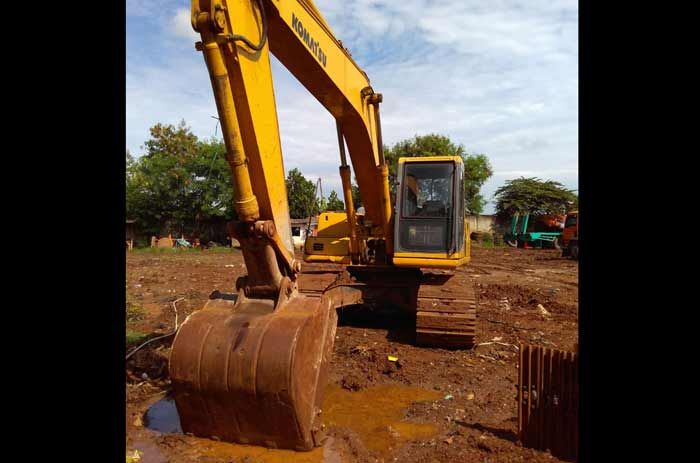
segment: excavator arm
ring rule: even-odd
[[[271,51],[336,119],[341,159],[341,175],[350,230],[350,253],[357,262],[359,250],[350,184],[350,170],[343,147],[346,142],[365,208],[369,234],[383,240],[387,256],[392,250],[391,209],[387,168],[382,151],[379,111],[381,96],[373,91],[368,80],[310,0],[192,0],[192,25],[202,38],[195,47],[202,52],[210,77],[232,175],[234,206],[239,220],[230,224],[229,233],[240,241],[248,274],[236,281],[236,294],[213,296],[202,310],[194,312],[182,325],[171,348],[170,369],[174,396],[184,432],[223,440],[305,450],[319,444],[321,432],[321,404],[336,328],[335,305],[359,300],[359,291],[341,287],[313,299],[299,293],[296,278],[302,264],[294,259],[285,179],[269,55]]]
[[[350,190],[350,171],[345,156],[343,139],[346,144],[364,204],[366,223],[373,224],[370,233],[385,240],[386,255],[392,254],[391,207],[388,183],[388,170],[383,156],[379,115],[380,94],[374,92],[366,75],[352,59],[349,53],[336,38],[318,10],[310,0],[264,0],[212,1],[192,0],[192,23],[203,39],[196,47],[202,50],[209,70],[233,173],[237,212],[244,221],[256,220],[256,204],[262,219],[273,221],[288,252],[292,252],[286,192],[284,188],[284,172],[269,54],[273,53],[279,60],[336,119],[341,155],[341,175],[351,234],[351,253],[358,253],[354,207]]]

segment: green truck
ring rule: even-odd
[[[560,223],[562,218],[558,216],[537,216],[536,220],[530,221],[530,213],[523,214],[515,213],[512,218],[510,230],[504,234],[504,241],[509,245],[513,247],[530,248],[528,247],[541,248],[548,248],[561,249],[562,232]],[[535,231],[531,228],[537,228],[543,231]]]

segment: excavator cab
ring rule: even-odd
[[[421,268],[453,269],[468,262],[470,257],[468,225],[465,220],[465,208],[463,191],[464,165],[460,156],[400,157],[398,164],[398,184],[394,209],[393,250],[392,264],[396,267],[416,269]],[[309,262],[319,262],[350,263],[349,240],[350,228],[346,213],[324,213],[319,215],[319,227],[317,236],[307,238],[304,251],[304,261]],[[333,216],[332,227],[327,227],[329,216]]]
[[[414,267],[453,268],[468,261],[468,246],[465,240],[464,196],[462,191],[464,168],[462,159],[458,156],[425,157],[400,158],[398,168],[398,185],[394,220],[395,228],[393,264],[400,267]]]

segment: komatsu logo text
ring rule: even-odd
[[[319,46],[319,42],[313,39],[310,35],[308,31],[303,25],[293,12],[292,17],[292,27],[297,33],[301,39],[307,46],[312,53],[317,59],[324,67],[326,66],[327,56]]]

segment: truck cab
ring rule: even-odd
[[[578,259],[578,211],[572,211],[567,214],[562,235],[562,256],[570,256],[575,259]]]

